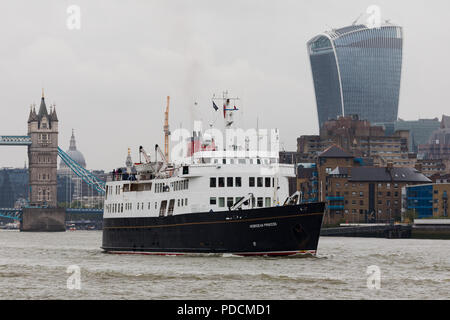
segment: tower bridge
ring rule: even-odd
[[[33,105],[29,114],[27,135],[19,136],[0,135],[0,146],[27,146],[28,150],[29,170],[29,204],[23,208],[0,208],[0,217],[5,217],[20,221],[22,231],[64,231],[66,209],[57,207],[57,161],[58,155],[71,171],[91,187],[101,193],[105,192],[105,182],[100,179],[84,168],[74,160],[58,146],[58,119],[55,106],[50,104],[50,109],[47,108],[43,91],[38,113]],[[67,209],[67,213],[74,214],[89,213],[102,214],[104,210],[90,209]]]

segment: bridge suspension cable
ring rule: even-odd
[[[95,188],[99,193],[105,193],[105,182],[100,179],[77,163],[66,153],[62,149],[58,147],[58,154],[68,167],[78,176],[85,182],[89,185]]]

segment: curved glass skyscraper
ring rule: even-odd
[[[402,28],[394,25],[384,25],[379,28],[368,28],[364,25],[354,25],[322,33],[310,40],[307,45],[311,63],[320,128],[328,119],[335,119],[340,115],[346,115],[357,114],[361,120],[368,120],[373,123],[393,122],[397,119],[402,61]]]

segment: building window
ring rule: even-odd
[[[227,207],[232,207],[234,203],[233,197],[227,197]]]
[[[253,177],[249,177],[249,187],[255,187],[255,178]]]
[[[211,197],[210,200],[210,205],[216,205],[216,197]]]
[[[227,177],[227,187],[233,187],[233,177]]]
[[[216,177],[211,177],[210,180],[210,187],[216,187]]]
[[[265,180],[265,187],[270,187],[270,182],[271,178],[269,177],[267,177],[263,180]]]
[[[224,187],[225,185],[225,178],[223,177],[219,177],[218,180],[218,186],[220,187]]]
[[[265,207],[270,207],[271,205],[271,198],[270,197],[266,197],[265,200]]]
[[[223,197],[219,197],[219,207],[225,207],[225,198]]]
[[[241,187],[242,185],[241,177],[236,177],[235,180],[235,186],[237,187]]]

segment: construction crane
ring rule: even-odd
[[[167,96],[167,104],[165,114],[165,118],[163,130],[164,130],[165,139],[164,152],[165,158],[168,162],[169,160],[169,137],[171,133],[170,134],[169,125],[169,108],[170,96]]]

